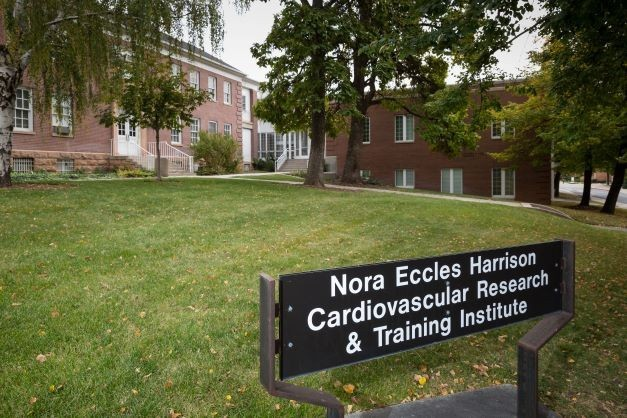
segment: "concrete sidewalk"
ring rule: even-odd
[[[461,392],[451,395],[425,399],[383,408],[349,414],[346,418],[511,418],[516,418],[517,400],[517,388],[512,385],[502,385],[471,391]],[[540,405],[539,417],[556,418],[560,416]]]

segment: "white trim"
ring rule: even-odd
[[[229,81],[224,80],[223,83],[223,103],[227,105],[232,105],[233,99],[233,94],[232,83]]]
[[[34,132],[33,121],[33,94],[32,89],[25,87],[20,86],[16,90],[16,94],[14,110],[13,123],[14,126],[13,129],[14,132],[25,132],[30,133]],[[28,122],[29,128],[17,127],[15,124],[16,119],[16,115],[18,110],[23,111],[28,111]],[[21,90],[29,92],[29,96],[28,101],[29,107],[27,108],[22,107],[20,108],[17,107],[17,99],[18,101],[17,93]],[[23,97],[19,100],[24,100]]]
[[[214,92],[212,97],[210,96],[208,101],[217,102],[217,97],[218,93],[217,86],[217,77],[210,75],[208,75],[207,80],[207,92],[211,93],[210,89],[210,80],[213,80],[213,84]]]
[[[208,122],[208,133],[218,133],[218,122],[216,121],[211,120],[209,121]],[[215,129],[213,132],[210,127],[213,124],[215,124]]]
[[[196,90],[200,90],[200,72],[196,70],[190,70],[189,73],[189,80],[190,86],[194,87]],[[192,75],[195,75],[195,79],[196,83],[192,83]]]
[[[463,194],[463,168],[442,168],[441,171],[441,193],[459,194]],[[461,173],[460,190],[459,192],[455,192],[455,176],[454,174],[457,169]],[[444,191],[444,174],[445,170],[449,172],[449,183],[448,187],[449,187],[448,191]]]
[[[403,115],[394,115],[394,139],[395,143],[411,143],[415,142],[414,119],[413,115],[401,114]],[[402,117],[402,140],[397,140],[397,126],[396,122],[398,117]],[[411,120],[412,128],[410,133],[408,127],[408,121]]]
[[[504,198],[511,199],[515,198],[516,192],[516,170],[511,168],[492,168],[490,172],[491,180],[491,193],[492,197],[499,198]],[[505,178],[505,172],[511,170],[512,172],[512,194],[505,194],[506,189]],[[494,194],[494,174],[495,170],[500,170],[500,194]]]
[[[190,123],[190,142],[191,144],[195,144],[199,141],[199,137],[201,128],[201,118],[192,117]],[[196,139],[194,142],[193,134],[196,133]],[[197,130],[193,130],[193,127],[196,127]]]
[[[208,59],[208,58],[195,55],[195,59],[191,59],[186,56],[181,56],[177,54],[171,54],[171,51],[162,48],[161,54],[165,56],[171,56],[173,60],[183,62],[208,71],[221,76],[230,78],[234,80],[242,82],[244,80],[245,74],[239,72],[235,72],[226,68],[219,63]],[[211,63],[212,65],[206,64]]]
[[[224,123],[223,126],[223,131],[225,135],[233,136],[232,135],[232,124],[228,123]],[[227,134],[227,126],[229,127],[228,132]],[[252,142],[252,139],[251,140]]]
[[[400,188],[407,188],[411,189],[415,188],[415,170],[413,169],[395,169],[394,172],[394,186]],[[397,184],[397,174],[398,172],[402,172],[402,183],[401,185]],[[412,178],[412,183],[411,186],[407,180],[408,176],[411,172]]]

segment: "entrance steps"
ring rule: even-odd
[[[308,159],[287,159],[284,164],[280,167],[279,171],[284,172],[293,172],[306,171],[308,166]]]

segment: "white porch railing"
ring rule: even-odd
[[[142,147],[138,144],[133,142],[128,142],[128,155],[127,156],[143,168],[147,170],[154,171],[155,169],[155,161],[156,157],[151,153]]]
[[[194,168],[193,157],[185,153],[165,142],[160,142],[159,146],[162,159],[163,158],[167,158],[171,167],[185,172],[194,173]],[[157,150],[156,142],[152,142],[148,144],[148,151],[156,156]]]
[[[275,162],[275,172],[278,172],[283,165],[287,160],[288,156],[288,148],[286,147],[283,152],[277,159]]]

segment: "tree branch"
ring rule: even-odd
[[[59,12],[58,17],[53,20],[44,24],[47,26],[55,26],[62,22],[67,21],[77,20],[81,18],[97,16],[102,16],[109,15],[113,13],[112,11],[105,11],[101,12],[94,12],[83,14],[85,15],[63,16],[63,12]]]

